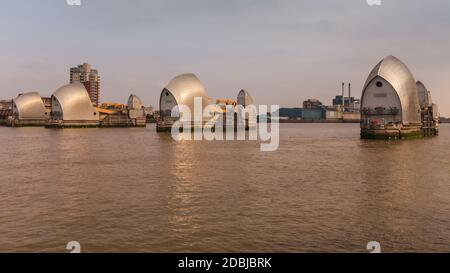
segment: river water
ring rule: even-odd
[[[281,124],[280,148],[274,152],[261,152],[259,142],[174,142],[168,134],[156,134],[154,126],[144,129],[82,129],[52,130],[40,128],[0,128],[0,252],[67,252],[66,245],[69,241],[79,241],[83,252],[367,252],[366,246],[369,241],[380,241],[383,252],[450,252],[450,126],[442,124],[440,137],[418,140],[389,142],[360,140],[358,124]]]

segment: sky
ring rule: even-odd
[[[422,80],[432,92],[433,100],[437,102],[442,115],[450,117],[450,0],[381,0],[381,6],[369,6],[366,0],[130,0],[81,0],[81,6],[68,6],[65,0],[0,0],[0,98],[11,98],[20,92],[37,91],[43,96],[50,96],[57,88],[69,82],[69,68],[88,61],[102,75],[101,100],[125,103],[131,93],[138,95],[146,105],[158,106],[160,91],[172,78],[183,73],[195,73],[204,84],[211,98],[235,98],[241,88],[249,89],[257,104],[277,104],[283,107],[300,107],[303,100],[315,97],[327,105],[340,91],[342,82],[352,82],[354,96],[359,97],[368,74],[384,56],[393,55],[405,62],[417,80]]]

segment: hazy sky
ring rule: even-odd
[[[417,80],[423,81],[429,88],[443,115],[450,116],[450,5],[449,0],[382,0],[382,6],[368,6],[365,0],[125,0],[83,0],[80,7],[67,6],[66,0],[0,0],[0,98],[11,98],[19,92],[38,91],[43,95],[49,95],[60,86],[68,83],[70,67],[87,61],[100,71],[102,78],[101,101],[126,102],[130,92],[137,94],[147,104],[157,106],[161,88],[178,73],[195,72],[205,85],[209,96],[234,98],[242,87],[250,90],[258,104],[278,104],[289,107],[299,106],[305,98],[317,98],[330,105],[331,98],[339,93],[341,81],[352,82],[354,95],[360,96],[362,86],[369,72],[384,56],[392,54],[404,61],[413,72]]]

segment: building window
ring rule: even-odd
[[[379,82],[376,82],[376,86],[380,88],[383,87],[383,83],[381,81],[377,81]]]

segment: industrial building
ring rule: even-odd
[[[288,120],[294,121],[298,121],[302,119],[302,108],[280,108],[277,116],[279,116],[280,120],[283,121],[290,121]]]
[[[352,97],[352,87],[351,83],[348,83],[348,97],[345,97],[345,83],[342,83],[342,96],[336,96],[333,100],[333,106],[339,109],[341,113],[340,112],[342,122],[349,123],[360,123],[361,119],[360,108],[360,100]]]
[[[28,93],[19,94],[12,102],[12,112],[11,125],[12,127],[31,126],[44,126],[48,122],[50,113],[46,108],[42,99],[38,92],[30,92]]]
[[[322,107],[324,105],[319,100],[315,99],[309,99],[303,102],[303,108],[306,109],[318,109]]]
[[[312,122],[329,123],[343,122],[354,123],[359,123],[361,118],[359,108],[359,100],[351,96],[351,84],[349,84],[349,93],[347,98],[344,93],[345,84],[342,84],[342,94],[335,97],[332,101],[333,105],[331,106],[325,105],[320,101],[316,99],[308,99],[302,102],[303,108],[281,108],[279,111],[279,115],[281,122],[293,122],[308,123]]]
[[[326,114],[326,109],[325,111],[324,107],[319,107],[317,108],[303,108],[302,113],[302,120],[305,121],[309,121],[311,122],[316,121],[325,120]]]
[[[194,98],[201,98],[202,111],[209,105],[218,105],[217,111],[225,115],[225,106],[230,105],[235,108],[238,104],[246,107],[253,104],[253,99],[248,91],[243,89],[238,93],[237,100],[223,99],[218,99],[214,100],[207,96],[206,89],[197,77],[196,75],[189,73],[180,75],[171,80],[167,86],[162,91],[160,97],[160,106],[159,117],[157,121],[157,131],[162,132],[170,131],[176,121],[180,121],[186,124],[189,120],[192,128],[203,128],[206,122],[214,116],[204,117],[202,112],[202,120],[195,120],[194,115],[195,115],[194,102]],[[181,106],[186,107],[190,110],[191,116],[185,116],[172,112],[176,106]],[[246,128],[248,128],[250,124],[246,123]],[[236,119],[236,111],[235,113],[235,121]]]
[[[334,106],[332,107],[328,106],[324,108],[325,118],[328,121],[337,121],[335,122],[342,120],[343,117],[341,109],[339,106]]]
[[[367,79],[362,93],[361,104],[361,138],[368,138],[395,139],[400,139],[420,137],[424,136],[423,131],[424,127],[422,110],[419,98],[419,92],[413,75],[406,65],[394,56],[388,56],[378,63],[370,73]],[[431,135],[436,135],[438,131],[437,126],[438,120],[432,128],[427,128]],[[427,91],[421,90],[422,103],[424,107],[426,98],[430,96]]]
[[[304,121],[310,121],[308,122],[324,120],[326,115],[325,114],[325,108],[321,101],[320,101],[316,99],[308,99],[303,102],[302,119]]]
[[[344,106],[344,111],[342,112],[358,112],[359,114],[360,108],[360,99],[356,99],[355,97],[345,97],[345,95],[343,100],[343,95],[337,95],[332,101],[333,108],[334,107],[342,107],[343,104]]]

